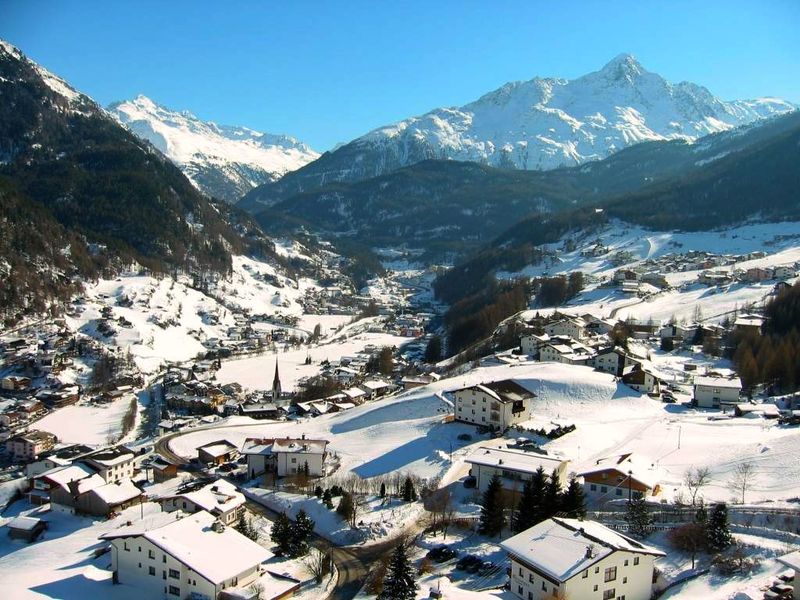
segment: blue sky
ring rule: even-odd
[[[20,47],[29,56],[103,104],[142,93],[169,107],[190,110],[202,118],[296,136],[322,151],[378,126],[437,107],[464,104],[509,81],[545,76],[575,77],[598,68],[619,53],[632,52],[646,68],[674,81],[688,80],[705,85],[724,99],[772,95],[800,103],[800,0],[611,1],[549,2],[406,1],[274,2],[136,1],[0,0],[0,36]]]

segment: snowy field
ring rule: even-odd
[[[728,484],[738,464],[752,462],[756,473],[746,501],[777,500],[800,496],[800,461],[795,460],[800,448],[800,437],[795,429],[757,418],[716,418],[720,412],[664,404],[635,392],[609,375],[584,367],[573,367],[551,363],[530,363],[519,366],[486,367],[351,410],[298,422],[258,423],[239,420],[228,421],[226,426],[189,433],[171,440],[172,450],[186,457],[195,456],[197,446],[222,438],[240,446],[247,436],[277,437],[285,435],[329,438],[331,451],[342,457],[341,471],[352,471],[365,478],[399,470],[413,472],[422,477],[441,476],[449,469],[451,442],[456,462],[465,454],[464,443],[457,440],[458,433],[475,433],[474,427],[456,423],[442,424],[442,418],[449,408],[436,394],[484,381],[512,378],[538,395],[533,404],[530,425],[537,427],[555,424],[576,424],[577,431],[546,444],[547,450],[570,460],[569,472],[593,465],[598,458],[634,451],[661,469],[663,494],[669,501],[680,488],[683,474],[689,467],[708,466],[712,473],[712,484],[702,491],[708,500],[731,500]]]
[[[222,367],[216,374],[217,381],[221,384],[236,382],[249,389],[271,389],[274,374],[276,357],[279,365],[280,376],[283,389],[289,391],[294,390],[299,379],[316,375],[320,370],[320,363],[326,360],[337,361],[344,356],[354,356],[366,346],[371,344],[378,347],[387,346],[399,346],[404,343],[408,342],[409,338],[389,334],[364,332],[340,341],[325,343],[319,346],[305,347],[295,350],[283,351],[246,358],[222,361]],[[337,339],[347,333],[347,328],[337,334]],[[311,364],[304,364],[308,356],[311,360]],[[313,321],[314,316],[308,316]]]
[[[92,445],[104,445],[118,438],[121,433],[122,420],[130,404],[131,397],[126,397],[106,404],[94,405],[77,405],[65,407],[52,412],[36,423],[36,429],[50,432],[57,436],[60,443],[80,443]]]

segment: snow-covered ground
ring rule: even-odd
[[[92,445],[104,445],[117,440],[121,433],[123,417],[130,406],[131,397],[126,397],[106,404],[69,406],[52,412],[36,423],[36,428],[45,431],[52,433],[63,443],[80,443]]]
[[[276,359],[278,361],[282,386],[284,390],[294,390],[299,379],[316,375],[321,369],[320,363],[326,360],[335,361],[344,356],[353,357],[367,345],[384,346],[399,346],[409,339],[391,334],[364,332],[347,338],[342,341],[330,342],[317,346],[305,347],[295,350],[282,351],[246,358],[223,361],[222,367],[216,374],[217,381],[222,384],[236,382],[249,389],[271,389]],[[341,332],[336,333],[337,339],[349,332],[344,328]],[[316,315],[312,315],[307,318],[313,323]],[[305,364],[308,357],[312,360],[310,364]]]
[[[730,500],[728,484],[738,464],[752,462],[756,476],[746,501],[786,499],[800,495],[800,463],[794,459],[800,449],[800,440],[795,429],[760,419],[744,418],[714,419],[718,412],[665,404],[642,395],[614,380],[613,376],[590,369],[551,363],[529,363],[519,366],[485,367],[352,410],[298,422],[258,423],[237,419],[227,421],[225,426],[186,434],[170,441],[173,451],[191,458],[199,446],[222,437],[240,446],[247,436],[305,435],[330,439],[330,449],[342,458],[341,470],[368,477],[399,470],[413,472],[422,477],[442,476],[450,465],[449,454],[452,442],[457,462],[463,455],[457,434],[475,432],[473,427],[456,423],[442,423],[442,418],[449,409],[436,393],[486,381],[513,378],[538,396],[533,402],[530,425],[538,427],[552,423],[575,424],[577,431],[547,443],[544,448],[571,460],[569,471],[578,471],[593,464],[599,458],[631,451],[653,462],[663,473],[664,498],[671,500],[680,488],[684,473],[689,467],[708,466],[712,473],[712,484],[702,492],[708,500]]]
[[[762,250],[769,255],[761,259],[743,260],[733,265],[712,269],[726,271],[762,266],[792,265],[800,258],[800,223],[792,222],[748,225],[714,232],[654,232],[624,223],[616,222],[578,241],[575,251],[565,252],[563,248],[564,240],[544,247],[557,252],[558,260],[529,266],[519,272],[498,274],[503,278],[565,274],[578,270],[598,278],[610,278],[618,268],[633,267],[648,259],[656,259],[668,254],[704,251],[722,254],[742,255]],[[704,318],[722,317],[727,313],[750,304],[761,304],[773,289],[774,281],[757,284],[734,283],[723,288],[716,288],[694,283],[701,270],[666,273],[667,282],[676,289],[659,293],[643,301],[621,293],[618,288],[589,285],[581,294],[560,310],[564,312],[588,312],[601,316],[613,316],[619,319],[633,318],[640,319],[666,320],[672,317],[690,320],[698,306]],[[609,252],[598,258],[581,256],[581,252],[592,248],[599,239]],[[611,265],[610,258],[619,252],[629,252],[634,258],[624,265]],[[541,314],[550,313],[553,309],[540,309]]]

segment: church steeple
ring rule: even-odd
[[[281,387],[281,383],[279,375],[277,356],[276,355],[276,360],[275,371],[272,388],[272,392],[273,402],[279,399],[282,391]]]

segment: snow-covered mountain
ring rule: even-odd
[[[334,181],[355,181],[375,176],[427,159],[450,159],[478,162],[498,167],[545,170],[597,160],[638,142],[680,138],[690,140],[795,109],[789,102],[773,98],[751,100],[721,101],[702,86],[686,82],[674,84],[647,70],[631,55],[619,55],[598,71],[573,80],[537,77],[529,81],[510,83],[460,108],[442,108],[377,129],[328,154],[276,183],[253,191],[243,205],[270,204],[296,193],[309,190]]]
[[[234,203],[251,189],[261,184],[272,181],[316,159],[320,155],[308,146],[292,137],[259,132],[245,127],[226,126],[204,121],[187,111],[174,111],[159,105],[146,96],[140,95],[132,100],[114,103],[108,107],[109,112],[136,135],[149,141],[180,167],[190,180],[200,189],[208,194]]]

